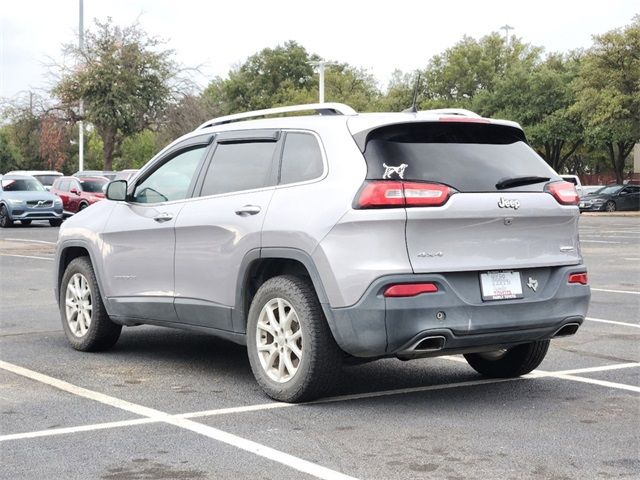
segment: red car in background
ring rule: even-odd
[[[103,189],[110,180],[103,177],[74,177],[66,176],[58,179],[53,183],[50,192],[61,198],[63,203],[63,210],[66,215],[74,214],[94,203],[105,198],[105,194]]]

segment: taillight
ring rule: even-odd
[[[568,281],[568,283],[572,284],[576,284],[587,285],[588,283],[588,277],[586,272],[582,272],[580,273],[575,273],[569,274]]]
[[[437,285],[433,283],[413,283],[411,284],[399,284],[390,286],[385,289],[384,294],[385,297],[410,297],[419,295],[425,293],[434,293],[438,291]]]
[[[401,207],[413,207],[440,206],[445,204],[449,198],[455,191],[446,185],[426,183],[397,181],[373,181],[365,183],[360,192],[355,203],[356,208],[378,208]]]
[[[574,184],[570,182],[555,182],[547,184],[546,188],[547,192],[554,196],[554,197],[560,204],[565,205],[578,205],[579,201],[579,197]]]

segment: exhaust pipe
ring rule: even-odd
[[[421,352],[428,352],[437,351],[443,349],[445,345],[446,340],[444,336],[431,336],[420,339],[406,351]]]
[[[575,323],[568,323],[563,326],[557,331],[555,333],[552,337],[552,338],[556,338],[570,336],[576,333],[580,325],[581,324]]]

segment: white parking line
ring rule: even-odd
[[[312,404],[333,403],[337,402],[427,391],[434,391],[469,386],[507,382],[530,378],[543,378],[548,377],[595,384],[612,388],[635,391],[637,387],[616,383],[596,380],[574,376],[574,374],[616,370],[636,367],[640,367],[640,363],[634,362],[551,372],[537,370],[528,375],[521,377],[501,379],[485,379],[454,383],[365,393],[330,397],[312,402],[301,404],[295,404],[274,402],[238,407],[225,408],[192,412],[174,415],[158,412],[159,416],[85,425],[73,427],[52,428],[44,430],[4,435],[0,436],[0,442],[51,436],[74,433],[164,422],[174,424],[167,419],[185,419],[242,413],[294,407]],[[28,377],[38,381],[40,377],[55,380],[57,384],[45,383],[56,387],[70,385],[76,391],[92,392],[87,390],[15,365],[0,361],[0,367],[21,375],[19,372],[26,371]],[[467,363],[462,357],[447,356],[437,358]],[[131,406],[129,402],[120,401]],[[8,364],[12,369],[5,368]],[[104,396],[110,399],[114,397]]]
[[[46,241],[38,240],[25,239],[11,238],[5,238],[2,240],[9,241],[17,242],[32,243],[55,245],[58,244],[55,242]]]
[[[566,374],[552,374],[551,377],[568,380],[611,388],[620,389],[640,393],[640,387],[624,384],[600,380],[577,376]]]
[[[167,413],[74,385],[69,383],[4,361],[0,361],[0,368],[45,384],[66,392],[124,410],[128,412],[143,416],[155,421],[167,423],[196,433],[279,463],[317,478],[329,480],[351,480],[355,478],[341,473],[252,441],[212,427],[183,418],[176,417]]]
[[[613,293],[629,294],[640,295],[640,291],[621,290],[609,289],[591,288],[592,291],[604,292]]]
[[[586,320],[593,322],[611,324],[629,327],[636,328],[640,328],[640,324],[636,324],[623,322],[601,319],[590,317],[586,317]]]
[[[45,260],[52,261],[55,259],[47,257],[31,256],[27,255],[7,254],[0,254],[0,256],[10,257],[25,258],[32,259]]]

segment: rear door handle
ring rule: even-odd
[[[242,207],[241,207],[235,211],[236,214],[240,216],[256,215],[257,214],[261,211],[261,207],[260,206],[252,205],[246,205]]]
[[[161,223],[171,220],[173,218],[173,214],[168,212],[164,212],[160,214],[153,218],[156,222]]]

